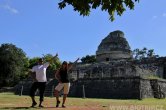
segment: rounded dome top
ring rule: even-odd
[[[111,35],[115,37],[124,37],[124,33],[122,31],[118,30],[114,31],[109,33],[111,34],[108,35]]]
[[[108,57],[108,54],[111,54],[110,59],[118,58],[116,59],[122,58],[126,58],[131,57],[131,52],[130,47],[125,37],[124,38],[124,33],[122,31],[118,30],[117,31],[111,32],[108,36],[104,38],[98,47],[98,50],[96,52],[97,57],[100,57],[100,55],[104,56],[102,55],[107,54]],[[120,54],[121,57],[115,57],[118,56],[117,54]],[[113,55],[115,55],[116,56],[111,56],[114,54],[112,53],[117,53]],[[126,57],[126,55],[127,54],[130,56]]]

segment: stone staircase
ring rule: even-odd
[[[29,95],[30,90],[32,83],[33,83],[31,79],[27,79],[27,80],[22,81],[14,87],[14,91],[16,95]],[[54,89],[55,87],[58,83],[56,79],[52,79],[48,81],[46,85],[44,96],[53,97],[54,95]],[[39,93],[37,90],[36,95],[39,95]]]
[[[53,80],[48,81],[46,87],[44,95],[50,97],[54,97],[54,90],[56,86],[58,83],[59,82],[55,79],[51,79]]]

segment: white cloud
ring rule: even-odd
[[[166,17],[166,13],[163,13],[162,16],[165,17]]]
[[[12,7],[8,4],[1,6],[2,8],[12,13],[13,14],[18,14],[19,12],[16,8]]]

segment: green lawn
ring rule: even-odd
[[[78,98],[68,98],[66,104],[67,108],[55,108],[55,98],[45,97],[45,100],[43,104],[46,107],[41,109],[43,110],[131,110],[166,110],[166,99],[156,99],[150,98],[152,99],[136,100],[124,100],[106,99],[98,99],[84,98],[86,99]],[[17,109],[22,110],[34,110],[39,109],[41,108],[35,107],[37,108],[30,108],[31,102],[30,98],[27,96],[18,96],[11,93],[0,93],[0,110],[13,110]],[[38,101],[40,97],[36,97],[36,101]],[[153,107],[150,109],[148,108]],[[63,99],[61,98],[60,98],[61,100]],[[122,107],[124,108],[121,108]],[[155,108],[157,109],[154,109]]]

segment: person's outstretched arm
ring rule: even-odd
[[[53,60],[58,58],[58,53],[47,62],[43,64],[45,68],[46,67],[47,68]]]
[[[48,61],[50,64],[53,60],[58,58],[58,53],[55,53],[57,54]]]
[[[71,70],[73,66],[74,65],[78,62],[79,58],[72,64],[70,65],[69,66],[67,71]]]

